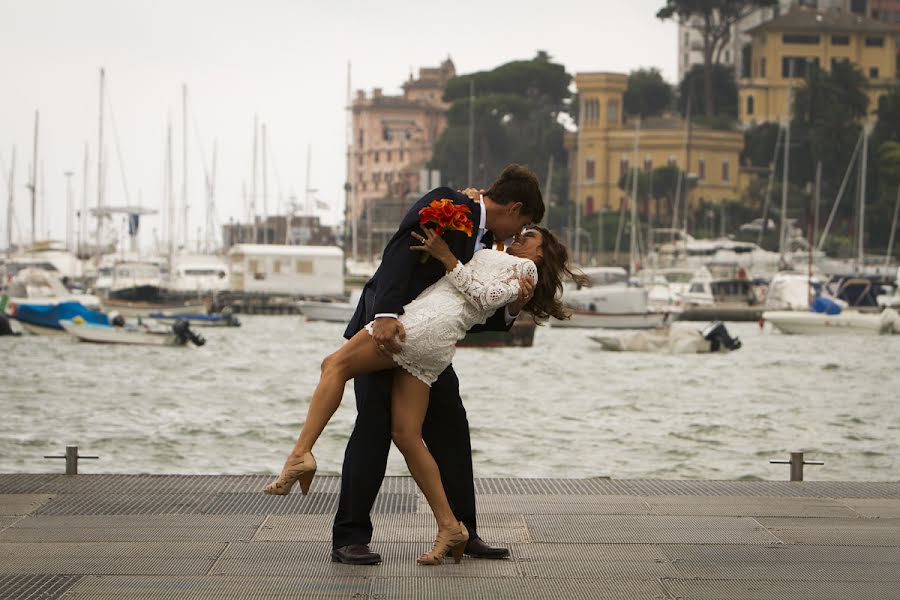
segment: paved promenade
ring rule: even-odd
[[[385,557],[380,566],[352,567],[330,562],[330,529],[338,485],[337,478],[317,477],[310,496],[269,497],[259,491],[269,478],[256,476],[0,475],[0,599],[217,599],[336,598],[386,600],[397,598],[517,599],[524,598],[673,599],[900,599],[900,483],[809,482],[805,483],[612,480],[477,479],[479,526],[483,539],[511,547],[512,559],[499,562],[465,558],[460,565],[416,566],[416,554],[430,547],[434,528],[426,505],[410,478],[387,478],[375,508],[373,548]]]

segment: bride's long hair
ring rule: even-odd
[[[563,283],[566,279],[570,279],[581,285],[587,284],[587,278],[580,272],[569,266],[569,254],[565,245],[548,229],[538,226],[528,227],[541,233],[542,239],[542,258],[536,262],[538,274],[538,279],[532,298],[524,307],[532,316],[535,322],[542,323],[551,317],[561,320],[569,319],[572,313],[564,307],[562,300]]]

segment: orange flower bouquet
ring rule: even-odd
[[[435,224],[434,230],[438,235],[442,235],[447,231],[462,231],[470,238],[473,233],[473,224],[471,219],[468,215],[472,212],[467,205],[455,205],[451,199],[434,200],[429,206],[418,211],[421,216],[420,225]],[[424,252],[420,259],[422,263],[426,262],[431,256]]]

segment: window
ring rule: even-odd
[[[870,67],[869,72],[869,77],[873,79],[877,79],[879,76],[879,71],[878,67]]]
[[[380,156],[380,152],[376,150],[374,153],[374,162],[377,163],[379,162]]]
[[[831,35],[831,44],[837,46],[848,46],[850,41],[849,36],[845,35]]]
[[[686,69],[689,65],[689,54],[687,53],[686,52],[683,56],[683,64]]]
[[[297,259],[295,262],[295,270],[297,274],[309,274],[313,273],[313,262],[310,260]]]
[[[587,196],[585,204],[585,213],[590,214],[594,212],[594,200],[593,196]]]
[[[651,171],[653,167],[652,166],[652,158],[646,156],[643,162],[643,167],[645,171]]]
[[[358,132],[358,144],[361,149],[363,147],[364,137],[364,131],[361,127]]]
[[[701,158],[698,161],[698,180],[705,180],[705,174],[706,168],[705,163],[705,159]]]
[[[880,36],[867,36],[865,39],[865,46],[870,47],[884,47],[884,37]]]
[[[766,75],[766,59],[767,58],[763,57],[760,60],[760,77],[765,79]]]
[[[730,165],[728,160],[724,160],[722,163],[722,182],[726,182],[730,181]]]
[[[274,259],[273,262],[273,273],[278,274],[282,273],[281,272],[281,261],[278,259]]]
[[[841,64],[848,63],[849,59],[845,57],[835,57],[831,59],[831,65],[832,71],[837,65]]]
[[[585,167],[585,176],[587,180],[595,180],[595,159],[587,159]]]
[[[619,170],[620,178],[625,175],[628,171],[629,167],[629,162],[627,158],[620,158]]]
[[[364,164],[364,157],[363,153],[359,153],[358,158],[358,162],[359,166],[363,166]]]
[[[820,35],[798,34],[783,34],[783,42],[786,44],[797,44],[816,45],[820,43]]]
[[[391,141],[393,136],[392,137],[392,132],[389,128],[385,127],[384,129],[383,127],[383,140],[386,141]]]
[[[259,264],[258,260],[254,259],[250,259],[248,265],[248,269],[250,273],[256,274],[259,270]]]
[[[753,115],[755,107],[755,101],[753,95],[748,95],[746,102],[746,115]]]
[[[607,105],[607,122],[610,124],[614,124],[618,122],[618,100],[610,100]]]
[[[392,172],[388,172],[384,174],[385,181],[388,185],[392,183],[394,174]]]
[[[864,15],[866,12],[867,4],[867,0],[850,0],[850,10],[851,12]]]
[[[803,57],[797,57],[787,56],[782,58],[782,78],[805,78],[812,66],[818,67],[819,63],[819,58]]]
[[[690,33],[686,30],[683,35],[683,44],[685,47],[689,46],[690,38]]]
[[[404,158],[404,151],[402,147],[398,150],[398,161],[402,162]]]
[[[391,150],[387,150],[386,153],[386,160],[387,162],[391,162],[392,158],[392,152]]]

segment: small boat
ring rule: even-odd
[[[154,312],[204,314],[208,312],[206,301],[197,299],[185,300],[182,294],[173,293],[161,285],[162,277],[160,266],[154,262],[140,261],[121,261],[114,266],[112,276],[112,284],[102,302],[104,310],[108,312],[115,311],[126,317],[145,317]]]
[[[221,313],[210,314],[196,313],[181,313],[157,312],[151,313],[147,316],[154,320],[165,323],[174,323],[180,320],[186,320],[191,326],[210,327],[239,327],[241,324],[240,320],[230,311],[224,311]]]
[[[354,290],[351,294],[348,302],[336,301],[324,301],[304,300],[297,302],[297,306],[301,313],[307,321],[320,321],[342,323],[346,324],[350,321],[357,307],[362,291],[363,290]]]
[[[102,325],[109,325],[109,319],[106,314],[86,308],[78,302],[62,302],[55,304],[11,304],[9,309],[11,314],[22,326],[28,332],[39,335],[66,334],[60,322],[64,320],[72,320],[79,316],[84,322]]]
[[[571,328],[651,329],[662,326],[672,312],[668,309],[652,310],[648,305],[648,291],[644,288],[629,285],[627,272],[621,267],[598,267],[582,269],[590,283],[589,287],[577,289],[568,286],[563,292],[563,302],[571,314],[571,319],[564,321],[553,321],[552,327]]]
[[[844,310],[837,314],[830,314],[814,312],[786,311],[765,311],[761,319],[770,323],[781,332],[787,334],[816,335],[874,335],[900,333],[900,316],[894,309],[886,309],[880,313],[862,312],[851,310]]]
[[[533,347],[535,331],[537,326],[533,319],[525,317],[516,321],[508,331],[482,331],[475,333],[469,333],[461,340],[455,345],[460,348],[475,347]]]
[[[710,263],[703,269],[699,270],[690,284],[687,292],[681,295],[683,307],[678,319],[684,321],[758,321],[764,310],[756,291],[757,284],[749,276],[745,268],[735,264],[718,264]]]
[[[728,352],[739,349],[742,345],[739,339],[731,336],[722,322],[716,321],[701,329],[690,323],[677,322],[664,329],[652,332],[640,331],[619,333],[615,335],[598,336],[589,336],[592,340],[600,344],[605,350],[614,351],[666,353],[675,354],[688,354],[722,352]]]
[[[179,321],[169,328],[162,330],[157,330],[145,325],[136,325],[114,326],[89,323],[76,318],[76,320],[64,320],[60,323],[67,332],[81,341],[97,343],[139,345],[168,346],[184,346],[189,341],[198,346],[205,345],[205,339],[191,331],[186,320]]]
[[[100,300],[92,294],[72,293],[64,284],[62,279],[57,272],[35,267],[27,267],[16,271],[14,275],[7,274],[8,280],[5,285],[5,292],[9,297],[10,304],[53,305],[62,302],[77,302],[90,309],[100,309]]]

